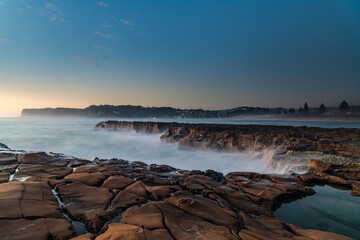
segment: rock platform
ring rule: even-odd
[[[338,183],[356,186],[353,191],[355,196],[359,186],[358,165],[345,165],[341,166],[325,165],[316,161],[311,161],[311,170],[307,174],[296,176],[283,176],[245,172],[233,172],[224,176],[220,173],[212,170],[202,171],[191,171],[176,169],[166,165],[148,165],[142,162],[131,162],[119,159],[89,161],[61,155],[41,152],[20,154],[9,151],[0,153],[0,174],[2,183],[0,185],[0,239],[45,239],[110,240],[114,239],[139,240],[224,239],[238,240],[269,239],[351,239],[337,234],[313,230],[306,230],[275,218],[271,212],[282,203],[290,201],[315,193],[307,184],[332,183],[335,177]]]
[[[258,151],[271,148],[278,150],[278,153],[283,153],[287,151],[312,151],[321,152],[327,154],[334,154],[353,158],[360,162],[360,129],[342,128],[331,128],[300,127],[284,126],[254,125],[211,124],[189,124],[185,123],[145,122],[108,121],[99,123],[94,127],[97,129],[120,130],[133,130],[137,132],[152,133],[162,133],[161,139],[166,142],[178,143],[179,147],[205,150],[209,149],[213,150],[230,151]]]

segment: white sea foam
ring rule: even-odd
[[[178,148],[177,144],[165,143],[161,142],[160,138],[160,134],[145,134],[123,131],[98,131],[94,130],[95,124],[105,119],[35,119],[7,118],[9,119],[0,119],[0,143],[4,143],[12,149],[20,149],[28,151],[37,151],[56,152],[90,160],[96,157],[101,158],[117,158],[134,161],[142,161],[148,163],[167,164],[177,168],[186,169],[195,169],[202,170],[211,169],[225,173],[233,171],[251,171],[263,173],[286,173],[294,170],[294,165],[280,160],[273,160],[275,150],[269,150],[258,152],[229,153],[209,151],[201,151],[183,150]]]

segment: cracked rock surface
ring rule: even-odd
[[[281,176],[244,172],[234,172],[226,175],[210,170],[205,172],[180,170],[164,165],[150,165],[140,162],[130,162],[118,159],[87,161],[54,154],[32,153],[19,155],[7,153],[1,162],[1,174],[12,176],[3,179],[4,183],[0,183],[0,239],[54,239],[101,240],[122,239],[126,240],[199,239],[244,239],[351,239],[337,234],[313,230],[305,230],[291,224],[286,223],[274,217],[272,211],[284,201],[289,201],[314,193],[306,184],[319,178],[319,174],[325,174],[357,184],[358,176],[351,170],[358,165],[324,166],[316,162],[311,162],[311,170],[306,174],[298,176]],[[79,225],[84,227],[84,234],[77,234]],[[326,182],[328,178],[322,176],[321,182]]]

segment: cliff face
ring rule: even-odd
[[[127,129],[139,132],[152,133],[158,133],[163,132],[161,139],[166,142],[176,142],[182,147],[200,149],[207,149],[233,151],[239,151],[246,150],[255,151],[270,148],[279,148],[285,151],[289,150],[306,151],[317,151],[325,153],[341,155],[360,159],[360,129],[348,129],[340,128],[332,129],[305,127],[275,126],[253,125],[235,125],[213,124],[188,124],[172,123],[150,122],[127,122],[110,121],[97,124],[96,128],[102,129],[104,128],[114,130]]]

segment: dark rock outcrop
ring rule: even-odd
[[[329,184],[342,185],[352,189],[351,194],[355,196],[360,196],[360,164],[356,163],[347,163],[340,165],[326,163],[316,160],[310,160],[308,164],[309,166],[309,171],[305,174],[300,175],[299,178],[304,182],[308,184]]]
[[[151,122],[127,122],[110,121],[106,122],[102,122],[96,125],[96,129],[125,130],[134,130],[138,132],[151,133],[156,133],[163,132],[161,139],[166,142],[178,143],[179,147],[201,149],[207,149],[231,151],[238,151],[249,150],[254,151],[272,148],[279,148],[280,153],[288,150],[301,151],[315,151],[325,153],[334,154],[360,159],[360,129],[356,129],[336,128],[332,129],[308,127],[275,126],[255,125],[236,125],[214,124],[191,124],[173,123]]]

